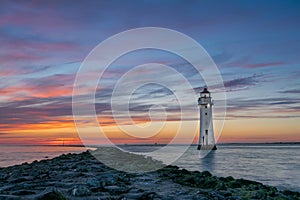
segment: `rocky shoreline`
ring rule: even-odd
[[[116,170],[105,165],[93,157],[90,152],[85,152],[78,154],[65,154],[53,159],[38,161],[4,168],[0,168],[0,200],[17,199],[57,200],[72,199],[88,199],[103,200],[118,199],[122,200],[139,199],[178,199],[182,200],[201,199],[285,199],[300,199],[300,193],[286,190],[281,191],[274,187],[264,185],[258,182],[241,179],[235,179],[231,177],[218,177],[214,176],[208,172],[189,171],[173,166],[166,166],[156,171],[144,173],[129,173]],[[141,156],[123,153],[122,158],[127,159],[130,157],[139,164],[148,166],[150,162],[157,163]],[[116,149],[103,148],[96,151],[104,153],[107,158],[116,152]]]

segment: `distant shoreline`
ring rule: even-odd
[[[295,142],[267,142],[249,143],[238,142],[232,143],[219,143],[216,145],[244,145],[248,146],[255,145],[297,145],[299,144],[300,146],[300,141],[298,142],[299,141]],[[52,147],[50,146],[57,147],[86,147],[93,148],[109,146],[110,145],[87,145],[89,146],[81,145],[58,145],[39,144],[1,144],[0,142],[0,145],[15,146],[45,146]],[[158,143],[154,144],[114,144],[117,146],[164,146],[168,145],[173,146],[184,146],[188,145],[192,146],[196,146],[199,144],[171,144]]]

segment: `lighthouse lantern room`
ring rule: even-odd
[[[213,122],[212,117],[212,109],[213,103],[210,92],[205,87],[202,92],[201,91],[200,96],[198,100],[198,105],[200,108],[200,132],[199,139],[198,150],[217,150],[214,138]]]

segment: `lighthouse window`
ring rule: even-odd
[[[207,115],[207,113],[204,114]]]

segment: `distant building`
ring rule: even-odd
[[[205,87],[202,92],[201,91],[200,96],[198,100],[198,104],[200,108],[200,132],[199,139],[198,150],[217,150],[214,137],[213,123],[212,116],[212,109],[213,103],[210,92]]]

